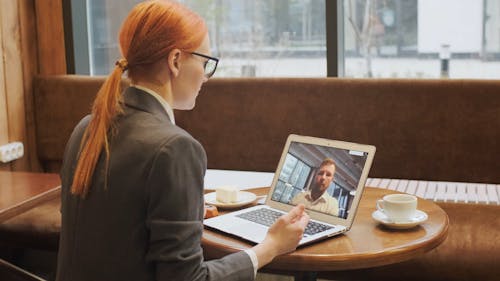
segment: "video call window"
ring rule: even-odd
[[[278,181],[272,196],[272,200],[287,204],[292,204],[293,199],[301,192],[307,193],[313,188],[316,175],[320,173],[320,167],[322,162],[328,158],[334,161],[335,170],[333,177],[325,192],[336,201],[338,207],[333,211],[330,209],[316,209],[319,211],[335,215],[341,218],[347,218],[351,204],[357,188],[366,159],[366,153],[310,144],[305,144],[292,142],[279,175]]]

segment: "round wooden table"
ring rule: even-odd
[[[314,273],[321,271],[331,271],[346,270],[375,267],[401,262],[415,257],[433,249],[445,240],[449,224],[447,215],[436,203],[420,198],[418,200],[418,209],[428,213],[428,220],[413,228],[404,230],[393,230],[381,225],[372,218],[372,214],[376,209],[375,204],[376,200],[390,193],[397,193],[396,191],[367,187],[360,202],[358,212],[351,229],[344,234],[302,247],[291,253],[277,257],[263,269],[270,271],[274,271],[297,276],[304,276],[297,279],[314,279]],[[202,238],[202,244],[206,259],[214,259],[252,247],[252,244],[240,239],[226,235],[220,232],[205,229]],[[259,195],[267,194],[268,188],[258,188],[251,191]]]

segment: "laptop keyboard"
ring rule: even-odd
[[[251,211],[237,215],[235,216],[244,219],[263,225],[267,226],[271,226],[279,217],[284,214],[270,209],[269,209],[263,208]],[[325,225],[317,222],[309,221],[305,229],[304,234],[308,235],[312,235],[332,228],[331,226]]]

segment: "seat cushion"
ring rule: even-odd
[[[0,224],[0,246],[27,248],[58,251],[59,235],[61,228],[60,198],[59,196],[31,209]]]

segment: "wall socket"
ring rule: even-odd
[[[17,159],[21,158],[24,154],[24,147],[22,142],[13,142],[0,146],[0,162],[7,163],[16,159]]]

